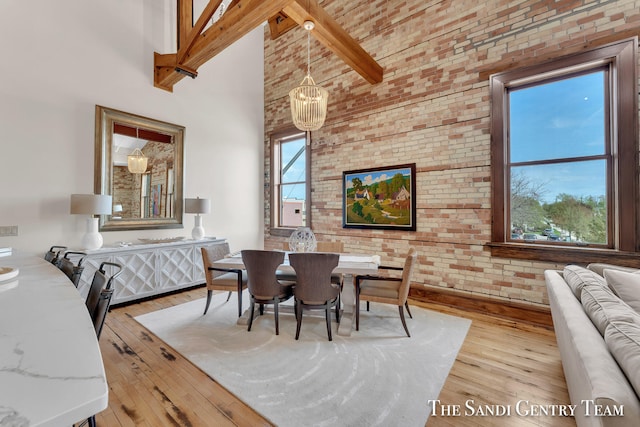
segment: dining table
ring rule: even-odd
[[[340,253],[338,265],[333,271],[334,274],[343,274],[343,284],[341,294],[341,300],[342,304],[340,320],[338,327],[338,335],[345,336],[351,336],[355,322],[355,297],[354,276],[359,275],[375,275],[378,271],[378,267],[380,264],[380,257],[376,255],[345,253]],[[240,250],[212,263],[212,267],[223,269],[230,269],[245,270]],[[295,273],[295,271],[289,263],[288,255],[289,251],[285,251],[284,262],[277,269],[284,273]],[[247,325],[250,314],[250,310],[246,310],[238,320],[238,324]]]
[[[108,388],[103,362],[94,327],[83,299],[71,281],[57,267],[41,258],[33,255],[23,255],[13,252],[10,256],[0,256],[0,426],[70,426],[102,411],[108,407]]]

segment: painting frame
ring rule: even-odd
[[[342,228],[374,229],[391,230],[416,231],[416,163],[343,171],[342,178]]]

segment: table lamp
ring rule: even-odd
[[[112,195],[82,194],[72,194],[70,201],[70,214],[79,214],[90,215],[86,222],[87,226],[86,232],[82,239],[82,248],[88,250],[99,249],[103,243],[103,239],[99,231],[99,218],[93,215],[112,214]]]
[[[189,198],[185,199],[185,213],[191,213],[196,214],[194,222],[194,227],[192,231],[192,238],[196,240],[204,239],[205,233],[200,215],[201,214],[209,213],[210,211],[211,204],[209,199],[202,199],[198,198]]]
[[[113,207],[113,214],[112,219],[120,219],[122,218],[123,206],[122,204],[115,204]]]

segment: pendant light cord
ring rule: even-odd
[[[307,65],[308,63],[307,72],[309,76],[310,74],[310,30],[307,30]]]

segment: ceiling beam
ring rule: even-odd
[[[276,17],[282,12],[301,26],[305,20],[312,20],[316,26],[310,33],[372,84],[382,82],[382,67],[319,6],[317,0],[235,0],[231,2],[222,17],[207,29],[203,31],[222,0],[211,0],[193,27],[189,29],[191,23],[179,22],[178,26],[181,38],[179,52],[171,54],[154,53],[154,86],[171,92],[174,85],[187,75],[195,79],[199,67],[264,22]],[[184,4],[192,4],[192,0],[185,0],[178,13],[179,19],[183,20],[189,15]]]
[[[177,62],[181,64],[193,46],[197,38],[202,32],[211,19],[213,15],[222,3],[222,0],[210,0],[206,6],[195,24],[187,34],[185,39],[182,39],[180,45],[177,56]],[[179,23],[180,29],[186,26],[191,26],[191,24],[182,22],[183,23]],[[192,0],[181,0],[185,2],[192,3]]]
[[[337,55],[371,84],[381,83],[383,79],[383,68],[319,5],[316,0],[294,0],[282,10],[286,15],[302,26],[305,20],[312,20],[316,26],[310,33],[326,47]]]
[[[171,91],[174,85],[187,75],[178,70],[196,70],[202,65],[248,33],[279,12],[289,3],[294,0],[241,0],[232,2],[221,18],[205,31],[197,34],[193,31],[188,37],[195,33],[193,42],[181,61],[177,61],[179,55],[169,54],[174,56],[174,62],[170,63],[173,57],[156,53],[154,57],[154,86]],[[207,6],[217,2],[219,0],[211,0]]]
[[[292,19],[282,12],[279,12],[278,14],[270,18],[268,22],[269,22],[270,34],[271,40],[275,40],[290,30],[298,26],[298,24]]]

